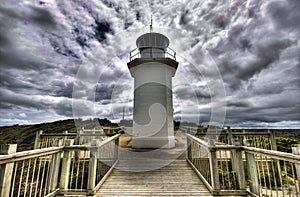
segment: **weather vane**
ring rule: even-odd
[[[150,32],[154,31],[153,30],[153,15],[151,13],[151,17],[150,28]]]

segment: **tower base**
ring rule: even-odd
[[[133,148],[166,148],[166,149],[175,147],[175,140],[174,136],[170,136],[168,137],[133,137],[131,143]]]

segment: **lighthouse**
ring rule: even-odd
[[[179,63],[176,60],[176,52],[168,48],[169,44],[169,40],[165,35],[151,31],[140,36],[136,41],[137,48],[130,52],[130,62],[127,64],[131,75],[134,79],[134,96],[133,119],[133,134],[131,143],[133,148],[170,148],[175,147],[173,116],[172,80],[175,75]]]

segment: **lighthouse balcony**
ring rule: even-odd
[[[169,58],[176,61],[176,52],[170,48],[163,49],[159,48],[150,47],[147,47],[143,48],[137,48],[131,51],[130,54],[130,61],[132,61],[136,59],[144,59],[163,58]]]

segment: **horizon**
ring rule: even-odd
[[[279,130],[300,130],[300,126],[299,128],[293,127],[292,128],[286,127],[265,127],[245,127],[235,126],[233,127],[229,125],[225,125],[221,128],[223,129],[227,129],[227,127],[230,127],[230,129],[254,129]],[[58,120],[51,121],[45,122],[40,122],[32,123],[20,124],[4,125],[0,125],[0,127],[5,127],[22,126],[32,126],[42,124],[48,124],[61,121],[69,121],[67,120],[74,121],[79,119],[60,119]],[[121,120],[117,121],[112,121],[106,118],[97,118],[100,119],[106,119],[110,121],[112,123],[116,123],[116,124],[120,123]],[[208,128],[208,125],[197,124],[198,127]],[[89,118],[85,119],[81,119],[80,117],[81,121],[88,121],[93,120]],[[123,120],[130,121],[134,121],[131,119],[125,119]],[[197,123],[187,122],[189,123],[195,124]],[[173,120],[180,123],[182,123],[179,121]],[[103,126],[101,125],[99,124],[99,126]],[[186,122],[182,122],[185,123],[187,123]]]

